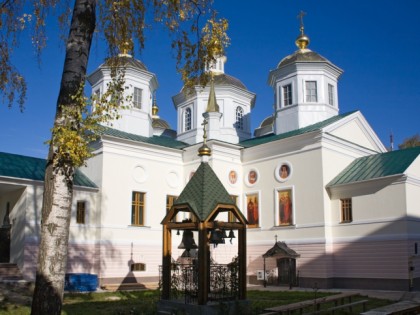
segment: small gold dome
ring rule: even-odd
[[[297,38],[295,42],[296,46],[301,50],[306,49],[310,42],[310,40],[308,36],[304,34],[300,34]]]
[[[204,144],[199,148],[198,152],[198,156],[211,156],[211,149],[205,144]]]

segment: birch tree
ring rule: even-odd
[[[58,24],[69,33],[65,37],[65,59],[52,130],[46,167],[41,222],[41,231],[35,287],[31,314],[61,314],[67,258],[67,252],[73,188],[73,180],[76,168],[83,165],[90,156],[89,143],[96,137],[95,133],[98,123],[118,117],[118,106],[124,90],[124,72],[118,62],[118,53],[123,48],[134,54],[135,50],[143,50],[145,43],[145,29],[156,23],[163,24],[172,35],[172,49],[176,50],[177,68],[187,86],[195,84],[199,80],[204,86],[208,79],[204,70],[214,61],[216,56],[222,54],[229,40],[226,34],[227,20],[217,19],[212,6],[212,0],[73,0],[2,0],[0,4],[0,89],[3,103],[9,107],[15,104],[23,111],[26,94],[26,81],[12,61],[13,52],[18,46],[21,32],[31,32],[31,40],[39,57],[46,44],[46,17],[56,11]],[[107,93],[98,100],[90,99],[84,96],[83,91],[92,40],[95,34],[106,41],[109,55],[108,62],[112,68],[113,80]],[[89,113],[88,107],[91,101],[95,101],[95,113]]]

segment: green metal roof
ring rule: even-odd
[[[162,136],[158,136],[146,137],[133,134],[117,130],[112,128],[106,127],[101,127],[98,134],[105,135],[134,141],[141,142],[160,146],[167,147],[177,149],[182,149],[188,146],[186,143],[172,139],[173,138]]]
[[[207,163],[202,162],[175,202],[173,205],[188,204],[200,221],[204,221],[216,207],[219,204],[228,204],[235,205],[226,189],[212,169]]]
[[[35,180],[40,181],[44,181],[44,177],[45,171],[46,160],[44,159],[37,158],[19,155],[1,152],[0,153],[0,176],[24,179]],[[85,175],[79,170],[76,170],[74,181],[74,185],[86,187],[97,188],[97,186]]]
[[[277,135],[273,134],[266,135],[256,138],[245,140],[238,144],[246,148],[255,146],[274,141],[291,137],[318,130],[320,130],[325,127],[338,121],[356,112],[355,110],[350,112],[339,115],[337,115],[323,121],[298,129]]]
[[[406,170],[419,155],[420,153],[420,147],[406,149],[388,152],[362,157],[355,160],[331,181],[328,183],[327,187],[364,181],[389,176],[403,174]]]

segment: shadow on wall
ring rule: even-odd
[[[405,291],[420,290],[420,239],[410,238],[410,235],[416,235],[420,229],[420,221],[418,217],[409,216],[394,220],[367,236],[361,237],[354,241],[338,241],[332,244],[319,243],[295,244],[289,242],[288,246],[302,256],[296,260],[299,286],[309,288],[333,288],[395,290]],[[262,256],[271,246],[258,246],[258,253],[249,258],[248,269],[253,271],[248,274],[249,280],[255,283],[257,270],[263,270],[264,264]],[[271,270],[276,267],[278,257],[266,258],[267,270]],[[357,235],[356,230],[361,227],[355,222],[344,227],[348,229],[356,229],[352,235]],[[280,240],[282,240],[282,231],[276,230]],[[260,285],[264,282],[257,281]],[[337,229],[343,229],[340,225]],[[251,249],[256,251],[256,247]]]

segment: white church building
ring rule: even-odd
[[[206,88],[198,86],[187,93],[183,90],[172,98],[177,114],[176,132],[159,116],[155,96],[158,85],[157,77],[140,61],[129,55],[120,56],[126,68],[126,83],[133,98],[132,107],[121,111],[121,119],[104,128],[98,141],[92,144],[94,155],[76,177],[71,220],[68,265],[68,273],[88,273],[97,275],[102,286],[126,283],[150,284],[158,282],[159,267],[162,263],[162,220],[202,161],[197,152],[203,143],[203,121],[207,124],[207,144],[212,152],[208,162],[249,223],[247,229],[247,282],[260,285],[264,279],[272,285],[295,285],[311,288],[356,288],[406,290],[420,288],[420,147],[388,152],[360,111],[340,113],[337,85],[343,71],[327,59],[308,48],[309,39],[302,31],[296,41],[298,50],[281,60],[268,76],[268,81],[273,90],[275,102],[274,112],[262,122],[255,132],[251,131],[251,112],[255,110],[255,95],[238,79],[225,73],[225,57],[219,58],[212,70],[213,82]],[[34,280],[39,238],[45,160],[0,152],[0,225],[11,225],[9,262],[17,265],[26,279]],[[102,94],[110,80],[110,70],[104,63],[88,77],[93,93]],[[234,239],[211,249],[212,259],[220,264],[229,262],[237,247]],[[176,247],[181,241],[181,236],[173,235],[174,260],[183,252]]]

